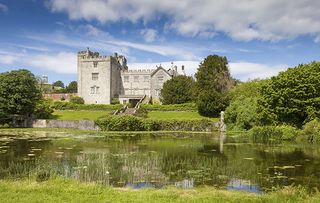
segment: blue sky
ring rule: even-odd
[[[89,47],[94,51],[98,51],[103,55],[109,55],[117,52],[126,56],[129,64],[129,68],[153,68],[160,63],[168,69],[172,61],[179,67],[184,64],[189,75],[194,74],[199,64],[207,55],[214,54],[228,57],[231,74],[236,78],[243,80],[269,77],[287,68],[303,63],[320,60],[320,1],[308,0],[210,0],[164,0],[158,1],[144,0],[0,0],[0,72],[23,68],[29,69],[36,75],[48,75],[50,82],[61,80],[67,84],[71,81],[76,80],[76,53]]]

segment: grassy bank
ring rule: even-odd
[[[63,111],[57,110],[53,112],[52,115],[51,119],[58,120],[95,120],[102,116],[108,115],[109,114],[113,112],[111,111]]]
[[[320,202],[320,195],[317,193],[310,195],[301,188],[288,188],[264,195],[258,195],[250,193],[230,191],[220,190],[211,187],[192,189],[178,189],[174,188],[160,189],[143,189],[137,190],[131,189],[113,188],[100,186],[93,184],[81,183],[70,180],[64,180],[59,178],[39,183],[31,180],[15,181],[4,180],[0,181],[0,191],[1,201],[9,203],[26,202],[30,203],[33,202],[91,202],[108,202],[112,203],[119,202],[151,202],[156,203],[181,202],[185,203],[190,202],[248,202]]]
[[[71,111],[69,110],[65,111],[57,110],[53,112],[53,115],[51,119],[62,120],[95,120],[100,117],[103,116],[110,114],[113,111]],[[148,112],[148,118],[154,119],[165,120],[169,119],[182,120],[197,120],[205,118],[208,118],[206,117],[201,116],[198,112],[190,111],[184,111],[186,112],[180,111],[150,111],[152,112]],[[218,122],[219,118],[211,118],[214,122]]]

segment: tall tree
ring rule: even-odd
[[[51,85],[58,87],[64,88],[64,83],[60,80],[59,80],[55,82]]]
[[[201,115],[210,116],[218,116],[220,112],[225,109],[228,104],[229,100],[228,94],[229,90],[233,87],[235,81],[231,78],[229,70],[227,58],[215,55],[209,55],[204,61],[200,63],[199,67],[195,76],[196,78],[196,89],[195,93],[198,97],[198,110]]]
[[[40,92],[37,85],[37,81],[34,75],[30,71],[26,70],[15,70],[17,71],[6,72],[0,74],[0,113],[3,116],[11,115],[15,114],[27,116],[34,112],[35,107],[37,102],[40,98]]]
[[[74,81],[70,82],[68,86],[66,88],[67,92],[70,93],[77,93],[77,81]]]
[[[184,103],[191,102],[193,98],[192,96],[192,92],[194,88],[194,80],[190,77],[181,75],[181,76],[174,77],[164,83],[163,88],[161,91],[161,100],[163,104],[179,104]]]

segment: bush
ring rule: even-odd
[[[111,102],[111,104],[120,104],[119,98],[113,98]]]
[[[149,111],[197,111],[197,105],[194,103],[183,103],[185,104],[180,104],[162,105],[156,105],[146,104],[142,104],[141,107]]]
[[[145,130],[142,119],[133,116],[127,115],[116,116],[108,115],[108,116],[101,118],[96,121],[96,123],[102,130],[109,131],[141,131]]]
[[[70,102],[76,104],[84,104],[84,99],[81,97],[76,96],[72,96],[70,99]]]
[[[319,119],[315,119],[307,123],[303,126],[303,129],[301,135],[306,137],[309,142],[314,143],[319,143],[320,141],[320,123]]]
[[[149,117],[148,116],[148,111],[144,108],[138,108],[135,113],[134,116],[145,118]]]
[[[256,126],[249,130],[249,135],[254,141],[258,141],[267,142],[271,140],[294,140],[298,135],[299,131],[295,128],[291,126]]]
[[[34,113],[35,117],[39,119],[47,119],[51,117],[53,112],[53,108],[50,105],[50,103],[45,101],[46,100],[43,100],[39,101],[36,105]]]
[[[258,115],[256,111],[257,107],[257,99],[258,98],[252,97],[245,98],[241,97],[231,102],[231,103],[227,108],[225,112],[225,121],[229,129],[238,130],[248,130],[252,128],[255,125],[258,118]]]
[[[166,131],[212,131],[217,130],[216,124],[209,119],[193,120],[164,120],[148,119],[144,119],[128,115],[116,116],[110,115],[97,120],[96,123],[102,130],[109,131],[161,131],[159,130]]]

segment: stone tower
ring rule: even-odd
[[[110,104],[112,99],[119,96],[121,87],[121,71],[127,70],[127,62],[125,56],[120,56],[116,53],[112,56],[102,56],[97,52],[91,52],[88,47],[87,50],[78,52],[77,60],[78,90],[78,96],[82,97],[86,104]]]

